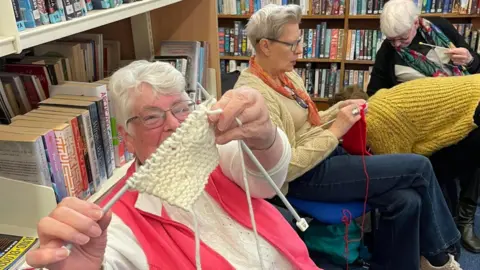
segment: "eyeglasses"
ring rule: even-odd
[[[302,38],[299,38],[297,41],[293,42],[292,43],[278,40],[277,39],[265,38],[266,39],[270,41],[275,42],[289,46],[291,51],[294,52],[296,51],[299,44],[303,44]]]
[[[171,112],[174,117],[181,122],[185,120],[191,112],[195,110],[195,103],[190,100],[186,101],[181,101],[173,104],[169,110],[163,110],[157,107],[153,107],[146,109],[138,115],[130,118],[126,122],[126,126],[128,129],[128,124],[133,121],[137,119],[141,121],[144,126],[148,129],[152,129],[157,128],[161,126],[165,123],[167,112]]]

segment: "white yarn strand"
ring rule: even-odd
[[[194,223],[195,241],[195,256],[196,268],[197,270],[201,270],[202,268],[201,264],[200,247],[200,241],[199,232],[198,219],[196,216],[196,215],[192,208],[191,214],[192,212]]]
[[[242,176],[244,184],[246,195],[249,211],[253,232],[254,232],[255,240],[257,248],[257,253],[259,258],[260,266],[261,269],[264,269],[262,256],[261,253],[261,248],[258,234],[255,219],[251,198],[249,186],[246,169],[241,142],[242,141],[238,141],[239,152],[240,156],[242,173]],[[240,127],[243,124],[239,121],[241,120],[236,119]]]

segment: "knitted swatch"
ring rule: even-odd
[[[129,180],[131,185],[140,192],[144,192],[160,198],[171,205],[179,207],[187,211],[191,211],[193,205],[203,191],[208,181],[211,172],[216,168],[219,163],[219,156],[215,141],[215,136],[213,128],[211,128],[207,118],[207,107],[204,105],[199,105],[200,108],[192,112],[176,131],[163,142],[145,163]]]

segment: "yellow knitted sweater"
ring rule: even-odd
[[[287,107],[281,99],[281,95],[271,88],[256,76],[250,73],[249,69],[245,69],[241,74],[235,86],[235,87],[246,86],[256,89],[261,93],[265,100],[269,111],[270,116],[273,122],[286,133],[292,148],[292,155],[287,176],[287,182],[281,189],[285,195],[288,191],[288,183],[305,173],[325,159],[338,145],[338,138],[328,130],[318,127],[312,127],[302,134],[296,134],[293,119]],[[336,117],[340,102],[323,112],[319,112],[323,124]],[[287,75],[298,89],[302,89],[306,92],[302,79],[294,72],[289,72]]]
[[[389,89],[380,90],[368,100],[369,108],[366,116],[367,124],[367,137],[368,143],[374,154],[409,153],[414,153],[429,156],[434,152],[445,147],[456,143],[466,136],[470,131],[476,127],[473,121],[473,116],[480,99],[480,74],[460,77],[423,78],[406,82]]]

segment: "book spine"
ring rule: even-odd
[[[110,121],[112,133],[112,143],[114,148],[115,166],[119,167],[123,166],[126,162],[125,157],[124,145],[118,132],[116,117],[115,110],[113,105],[111,99],[108,99],[109,105]]]
[[[80,166],[77,155],[75,139],[73,129],[70,125],[65,131],[67,141],[69,158],[70,165],[72,169],[73,179],[73,186],[71,187],[71,191],[70,195],[81,199],[85,199],[84,194],[84,189],[82,175]]]
[[[46,6],[46,1],[42,0],[35,0],[35,1],[37,5],[40,17],[40,21],[42,25],[46,25],[51,23],[50,22]]]
[[[96,152],[98,160],[99,166],[99,170],[101,175],[101,179],[108,179],[107,167],[105,155],[104,146],[102,139],[102,132],[100,126],[99,116],[97,110],[96,104],[92,103],[88,108],[90,115],[93,137],[95,142]]]
[[[45,0],[46,9],[48,14],[50,23],[54,24],[62,21],[62,16],[59,9],[57,4],[57,0]]]
[[[45,149],[46,146],[44,145],[42,137],[39,137],[35,142],[35,154],[37,161],[37,167],[39,172],[38,176],[45,182],[44,185],[48,186],[52,186],[51,177],[48,163],[46,154]]]
[[[90,168],[92,172],[93,178],[93,182],[96,192],[100,187],[101,182],[107,179],[106,176],[106,172],[103,173],[104,179],[102,179],[102,174],[100,174],[98,159],[96,151],[94,138],[93,135],[91,122],[90,118],[90,114],[87,112],[81,115],[83,124],[83,130],[84,130],[87,149],[90,162]]]
[[[64,4],[62,0],[54,0],[58,9],[58,14],[60,17],[61,21],[66,21],[66,13]]]
[[[41,25],[40,18],[40,14],[38,10],[36,1],[32,0],[19,0],[19,4],[22,16],[25,22],[25,26],[28,28],[34,28]]]
[[[86,8],[85,0],[72,0],[73,7],[74,9],[75,17],[81,17],[85,15],[87,11]],[[85,9],[83,9],[84,6]],[[83,4],[83,7],[82,6]]]
[[[58,150],[56,144],[55,135],[53,131],[50,131],[43,136],[44,143],[46,147],[46,150],[48,154],[48,161],[50,165],[52,182],[57,195],[57,199],[59,203],[63,198],[68,196],[66,188],[64,176],[61,167],[59,155]]]
[[[107,172],[107,176],[110,177],[113,173],[113,169],[115,168],[114,151],[113,147],[110,120],[110,116],[108,108],[108,98],[106,94],[103,93],[102,100],[96,102],[97,110],[99,118],[101,128],[102,132],[102,138],[104,146]]]
[[[76,160],[78,162],[78,166],[80,173],[81,180],[83,193],[81,197],[86,198],[89,196],[88,177],[86,169],[85,161],[83,153],[82,144],[81,146],[82,139],[79,130],[78,122],[76,118],[74,118],[70,123],[72,131],[72,136],[74,145]]]
[[[74,6],[74,1],[72,0],[58,0],[62,2],[64,9],[64,14],[67,21],[71,20],[77,17]]]
[[[13,8],[15,20],[16,20],[17,27],[18,31],[22,31],[25,30],[25,23],[21,14],[21,10],[19,5],[19,1],[17,0],[11,0]]]
[[[80,153],[83,157],[86,172],[87,180],[87,189],[85,193],[86,197],[91,195],[95,192],[94,177],[95,177],[94,172],[92,169],[92,165],[90,161],[87,143],[85,129],[85,122],[84,124],[82,115],[77,115],[76,120],[78,124],[78,132],[80,136],[80,139],[78,143],[80,147]]]

